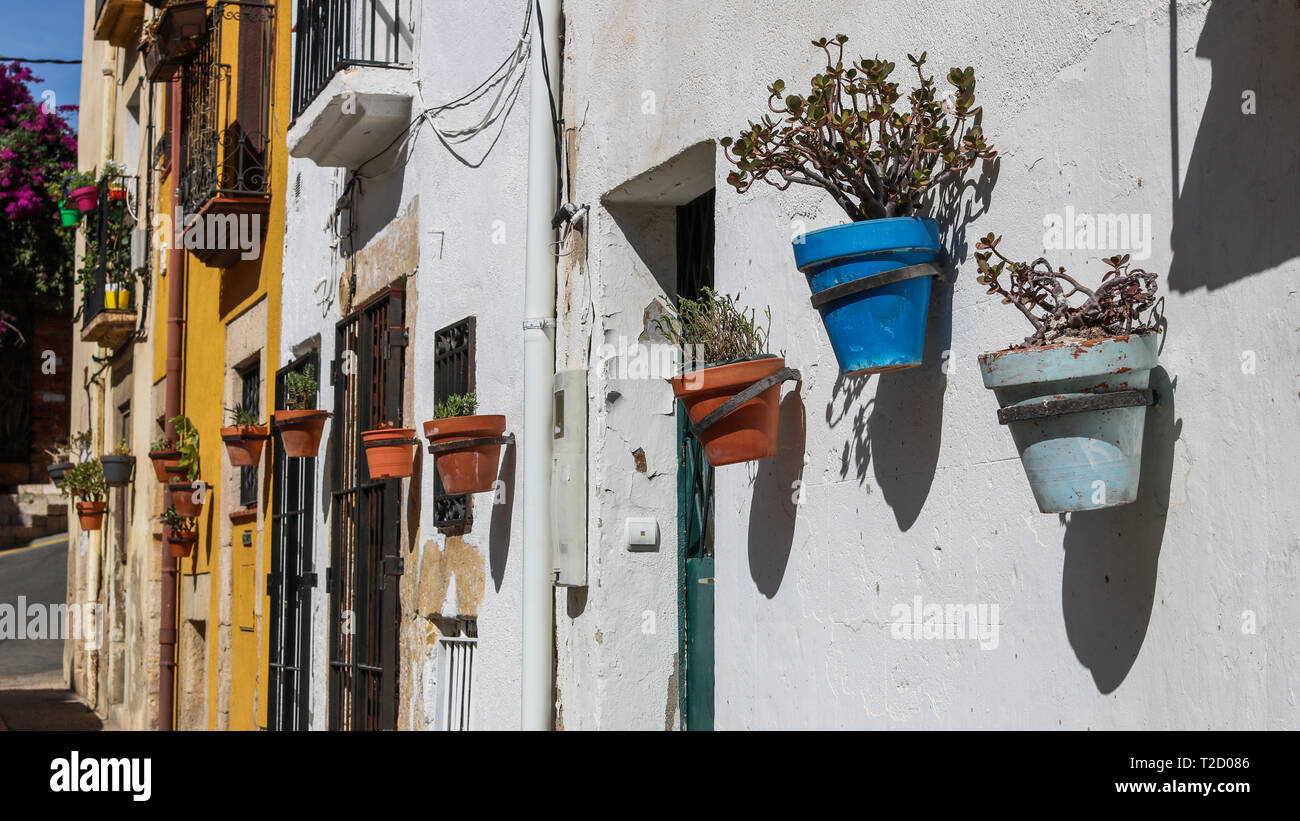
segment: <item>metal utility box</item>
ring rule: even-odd
[[[553,559],[557,586],[585,586],[587,582],[587,432],[588,413],[586,369],[575,369],[557,372],[553,384],[553,442],[551,488],[551,510]]]

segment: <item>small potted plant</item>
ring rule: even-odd
[[[171,502],[182,516],[195,519],[201,514],[210,486],[201,480],[198,431],[186,416],[180,415],[170,420],[177,437],[177,449],[179,453],[176,466],[167,468],[169,479],[167,486]],[[182,475],[184,480],[178,481]]]
[[[362,446],[365,452],[370,479],[389,479],[410,477],[413,472],[414,448],[417,442],[414,428],[399,428],[391,421],[384,421],[379,428],[361,432]]]
[[[110,454],[101,455],[100,460],[107,486],[112,487],[122,487],[129,484],[134,466],[135,460],[125,439],[123,437]]]
[[[876,58],[843,63],[845,35],[813,41],[826,54],[827,68],[813,77],[808,95],[787,94],[783,79],[769,85],[768,114],[734,138],[721,139],[727,159],[737,167],[726,180],[742,194],[760,180],[785,191],[794,183],[825,189],[853,222],[801,234],[792,241],[796,266],[807,278],[842,373],[879,373],[921,365],[932,277],[939,274],[940,239],[937,222],[927,216],[939,185],[960,181],[978,160],[997,156],[982,134],[981,109],[974,104],[974,69],[951,68],[947,78],[955,90],[951,99],[940,100],[934,79],[923,71],[927,54],[909,56],[918,84],[905,99],[891,76],[896,64]]]
[[[168,471],[169,468],[177,467],[180,454],[173,439],[166,437],[154,440],[151,444],[149,454],[158,481],[164,483],[171,481],[171,475]]]
[[[82,214],[96,210],[98,203],[98,188],[94,170],[83,172],[76,172],[65,178],[64,189],[68,192],[65,197],[66,204],[77,209]]]
[[[252,467],[259,464],[264,442],[269,438],[267,426],[260,423],[256,415],[249,411],[240,403],[233,408],[225,408],[230,418],[231,426],[221,428],[221,434],[230,463],[233,467]]]
[[[100,530],[106,510],[106,503],[104,499],[106,491],[105,477],[100,462],[95,459],[86,459],[73,467],[65,474],[59,486],[62,494],[66,497],[76,498],[76,508],[81,528],[88,531]]]
[[[164,527],[164,537],[168,544],[171,556],[178,558],[189,556],[198,540],[197,526],[195,519],[183,516],[178,512],[176,506],[169,506],[159,519]]]
[[[435,453],[435,466],[445,492],[454,495],[482,492],[492,490],[497,476],[502,442],[470,444],[473,439],[498,439],[504,435],[506,421],[504,415],[475,415],[477,400],[475,393],[454,394],[435,406],[435,419],[425,422],[422,429],[431,446],[454,445]],[[453,446],[459,442],[466,442],[464,447]]]
[[[1022,344],[978,357],[985,387],[993,390],[1000,406],[998,420],[1009,427],[1040,511],[1047,513],[1089,510],[1133,502],[1137,495],[1146,407],[1155,400],[1148,386],[1150,371],[1157,363],[1156,275],[1131,266],[1128,254],[1109,257],[1100,285],[1093,290],[1042,258],[1026,263],[1009,260],[998,248],[1002,238],[989,234],[977,244],[978,282],[1027,319],[1035,330]]]
[[[738,308],[733,297],[703,288],[699,299],[679,298],[676,311],[665,314],[654,321],[661,333],[682,351],[682,373],[670,380],[675,396],[682,402],[711,465],[715,467],[773,457],[777,450],[780,394],[780,381],[798,376],[797,372],[786,369],[784,358],[769,353],[770,309],[765,310],[766,325],[759,323],[755,311]]]
[[[318,386],[313,365],[308,365],[300,371],[293,371],[286,375],[285,385],[287,409],[275,411],[274,422],[287,456],[313,458],[317,455],[324,424],[331,414],[325,411],[315,409]]]
[[[59,484],[68,470],[75,466],[71,459],[71,442],[66,436],[56,440],[54,449],[44,449],[52,461],[47,470],[51,480],[55,485]]]

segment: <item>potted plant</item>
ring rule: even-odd
[[[158,482],[166,483],[172,479],[167,469],[177,467],[180,454],[176,447],[175,440],[165,437],[152,441],[148,455],[152,462]]]
[[[423,429],[434,453],[436,469],[445,493],[456,495],[481,492],[492,490],[497,476],[500,453],[506,421],[504,415],[475,415],[477,400],[475,393],[454,394],[435,406],[435,419],[424,422]],[[478,442],[485,439],[496,441]],[[462,447],[455,443],[465,443]]]
[[[813,77],[808,95],[786,94],[784,81],[778,79],[768,87],[770,112],[737,137],[720,140],[728,160],[737,166],[726,181],[742,193],[761,180],[783,190],[796,183],[825,189],[853,222],[801,234],[793,240],[796,267],[809,278],[813,306],[819,310],[842,373],[879,373],[921,365],[932,277],[940,273],[936,264],[941,250],[937,222],[925,215],[940,184],[960,181],[978,160],[997,156],[982,135],[981,109],[974,104],[974,69],[951,68],[947,80],[956,88],[951,100],[940,100],[934,80],[923,71],[927,54],[908,56],[919,82],[904,101],[897,82],[890,79],[896,64],[875,58],[843,63],[844,35],[812,41],[826,53],[827,68]]]
[[[1028,264],[1010,260],[997,250],[1002,238],[989,234],[977,244],[978,282],[1018,310],[1035,329],[1024,343],[978,357],[985,387],[993,390],[999,404],[998,420],[1009,427],[1040,511],[1047,513],[1098,509],[1132,502],[1137,495],[1146,407],[1155,400],[1148,386],[1150,371],[1157,363],[1156,275],[1131,266],[1128,254],[1109,257],[1100,285],[1093,290],[1041,257]]]
[[[411,476],[413,472],[414,447],[418,442],[414,436],[415,432],[414,428],[397,428],[393,422],[385,421],[376,429],[361,432],[362,446],[365,452],[370,479],[382,479],[403,478]]]
[[[221,434],[230,463],[233,467],[252,467],[259,464],[264,441],[269,438],[267,426],[260,423],[255,414],[251,413],[240,403],[233,408],[225,408],[230,417],[231,426],[221,428]]]
[[[57,487],[62,480],[67,471],[75,466],[71,459],[71,452],[72,446],[70,441],[66,436],[56,440],[54,449],[45,449],[46,454],[50,456],[52,463],[46,468],[51,480]]]
[[[179,453],[176,466],[169,466],[166,470],[169,476],[167,487],[171,502],[182,516],[195,519],[200,515],[210,486],[201,480],[198,430],[186,416],[180,415],[170,420],[177,437],[177,449]],[[177,481],[181,475],[185,477],[183,481]]]
[[[784,358],[769,353],[770,309],[765,310],[766,326],[757,321],[755,311],[738,308],[733,297],[703,287],[699,299],[679,298],[677,309],[654,320],[661,333],[682,351],[682,373],[670,380],[675,396],[681,401],[711,465],[717,466],[769,458],[777,452],[780,382],[798,377],[798,372],[786,368]]]
[[[67,204],[83,214],[95,210],[98,205],[98,190],[95,173],[92,171],[76,172],[65,178],[63,187],[66,193],[64,200]]]
[[[286,375],[285,385],[287,409],[277,410],[274,416],[274,424],[280,432],[281,441],[287,456],[313,458],[317,455],[324,424],[331,414],[325,411],[315,409],[318,386],[313,365],[308,365],[300,371],[293,371]]]
[[[107,486],[112,487],[122,487],[129,484],[134,466],[135,460],[124,437],[110,454],[101,455],[100,460]]]
[[[76,508],[81,528],[88,531],[100,530],[106,509],[104,498],[106,491],[105,477],[100,462],[95,459],[85,459],[66,472],[59,486],[62,494],[66,497],[76,498]]]
[[[165,512],[161,515],[160,520],[165,529],[164,537],[168,544],[171,556],[178,558],[189,556],[198,539],[198,533],[195,519],[183,516],[178,511],[175,506],[169,506]]]

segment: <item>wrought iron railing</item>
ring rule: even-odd
[[[87,327],[93,319],[107,309],[127,309],[135,306],[135,276],[131,264],[131,234],[137,222],[133,210],[138,202],[138,178],[134,176],[112,176],[101,179],[98,185],[97,207],[85,217],[87,255],[82,266],[91,268],[84,274],[89,281],[83,281],[82,327]]]
[[[404,35],[404,25],[400,10],[401,0],[298,0],[296,5],[293,92],[293,117],[297,118],[313,101],[337,71],[350,66],[402,67],[409,65],[411,49],[410,37]]]
[[[268,3],[222,0],[208,11],[208,32],[182,71],[183,102],[182,123],[182,173],[178,183],[181,204],[192,214],[214,198],[226,196],[269,196],[269,134],[274,7]],[[237,48],[223,50],[223,37],[233,38]],[[222,59],[237,53],[238,70]],[[232,74],[238,86],[232,89]]]

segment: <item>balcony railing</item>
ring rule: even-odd
[[[400,0],[297,0],[293,87],[293,118],[297,118],[322,91],[336,72],[350,66],[403,67],[409,64],[411,47],[409,36],[403,37],[404,26],[400,11]]]
[[[86,215],[87,257],[82,264],[93,266],[90,275],[93,283],[83,289],[82,324],[83,330],[105,310],[129,310],[135,307],[135,276],[131,266],[131,233],[136,224],[134,209],[138,204],[138,178],[134,176],[116,176],[102,178],[98,186],[98,201],[95,210]]]
[[[215,199],[226,197],[269,197],[269,105],[271,94],[274,7],[270,3],[222,1],[208,11],[208,32],[182,73],[184,109],[182,113],[182,144],[183,166],[178,184],[181,204],[193,214]],[[223,37],[237,45],[223,51]],[[236,54],[236,68],[222,60]]]

